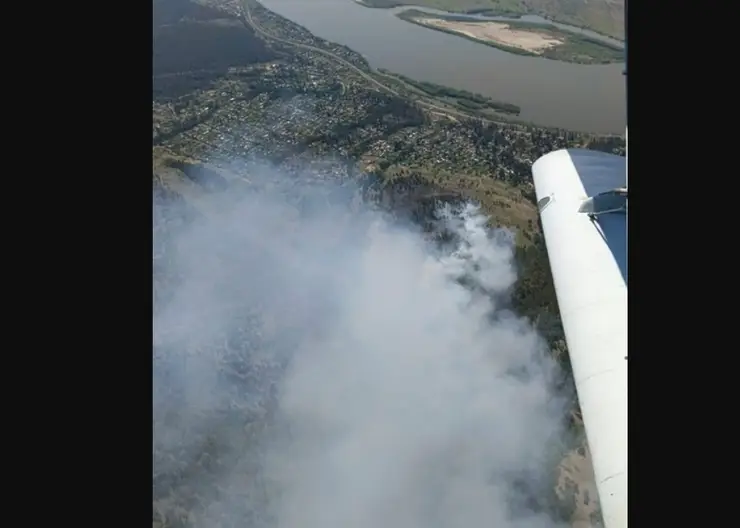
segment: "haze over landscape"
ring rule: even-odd
[[[601,526],[598,504],[529,172],[533,161],[550,150],[578,146],[624,155],[623,137],[537,125],[527,108],[497,95],[440,84],[377,65],[343,43],[328,42],[275,11],[282,0],[153,0],[153,271],[154,275],[153,412],[153,527],[397,528]],[[593,69],[615,52],[559,28],[484,21],[497,38],[555,39],[562,47],[552,59],[506,52],[514,41],[480,43],[403,20],[397,5],[343,0],[359,13],[385,13],[402,27],[480,48],[479,53]],[[620,39],[618,5],[572,1],[419,0],[412,5],[448,11],[540,15]]]
[[[413,78],[477,93],[520,106],[522,119],[541,125],[559,127],[586,132],[622,134],[625,126],[625,83],[622,75],[623,65],[613,61],[612,45],[624,45],[612,38],[558,22],[549,22],[538,15],[524,15],[520,21],[487,15],[488,11],[471,15],[482,27],[490,20],[524,23],[542,23],[567,29],[567,33],[557,32],[557,39],[570,34],[571,42],[548,51],[560,61],[514,53],[510,47],[492,42],[484,43],[409,22],[414,16],[404,15],[409,11],[431,12],[435,17],[444,16],[444,11],[430,11],[429,7],[370,9],[351,0],[264,0],[264,5],[279,14],[307,28],[318,37],[345,45],[363,55],[373,68],[381,68]],[[606,47],[576,39],[574,34],[610,43]],[[551,36],[552,31],[542,29],[546,36]]]

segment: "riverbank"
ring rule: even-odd
[[[476,0],[471,0],[470,5],[465,5],[464,0],[460,6],[459,1],[446,5],[444,1],[437,0],[433,2],[426,2],[423,0],[411,0],[407,1],[399,0],[355,0],[355,2],[368,8],[385,9],[389,9],[403,7],[425,7],[434,8],[452,13],[472,15],[499,16],[503,16],[513,18],[518,18],[528,13],[524,8],[507,9],[503,8],[484,7],[480,7],[481,2]]]
[[[395,79],[433,99],[440,103],[453,105],[463,111],[473,112],[473,117],[491,118],[498,117],[499,113],[514,115],[519,115],[521,111],[520,107],[514,104],[497,101],[489,97],[433,83],[417,80],[380,68],[376,70],[387,78]]]
[[[510,9],[496,9],[488,7],[469,7],[449,6],[439,7],[436,4],[440,2],[435,2],[435,5],[428,6],[434,8],[442,10],[452,14],[456,13],[462,15],[504,16],[508,18],[520,18],[527,14],[523,9],[514,11]],[[396,0],[355,0],[359,5],[373,9],[393,9],[399,7],[424,7],[425,2],[422,0],[415,0],[407,2]]]
[[[517,0],[508,0],[504,2],[481,0],[354,0],[363,7],[382,9],[407,8],[428,8],[443,11],[450,14],[475,15],[495,17],[520,18],[527,15],[536,15],[552,22],[571,26],[578,29],[587,30],[602,36],[618,40],[623,42],[625,38],[624,29],[624,18],[612,10],[608,4],[601,6],[585,5],[576,8],[575,12],[566,15],[557,1],[554,3],[531,0],[526,4]]]
[[[463,16],[434,14],[416,9],[409,9],[394,15],[400,19],[430,29],[454,35],[510,53],[527,56],[532,56],[579,64],[606,64],[624,62],[624,50],[620,48],[598,40],[566,31],[555,26],[519,21],[497,21],[475,20]]]

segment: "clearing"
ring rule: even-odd
[[[509,24],[494,22],[469,22],[445,20],[437,18],[416,18],[417,22],[424,25],[463,35],[481,41],[521,49],[528,52],[538,54],[547,49],[563,44],[564,41],[542,33],[511,28]]]
[[[589,447],[584,437],[580,442],[580,446],[568,452],[561,461],[557,469],[558,474],[555,489],[555,493],[562,503],[568,510],[571,528],[590,528],[603,525],[595,480]],[[573,414],[579,428],[584,426],[579,412]]]

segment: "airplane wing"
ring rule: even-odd
[[[580,149],[566,149],[552,152],[541,157],[531,166],[539,210],[560,312],[593,465],[605,528],[625,528],[627,524],[627,212],[626,161],[624,157]]]

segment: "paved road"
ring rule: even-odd
[[[258,33],[270,39],[295,47],[312,51],[325,56],[344,66],[379,88],[392,94],[401,97],[405,97],[392,88],[380,82],[372,76],[365,72],[346,60],[329,51],[306,44],[296,42],[276,36],[267,31],[262,28],[252,19],[251,12],[247,3],[242,3],[246,23]],[[494,123],[495,121],[455,111],[418,99],[414,101],[420,105],[434,110],[439,114],[452,118],[475,119],[489,123]]]

